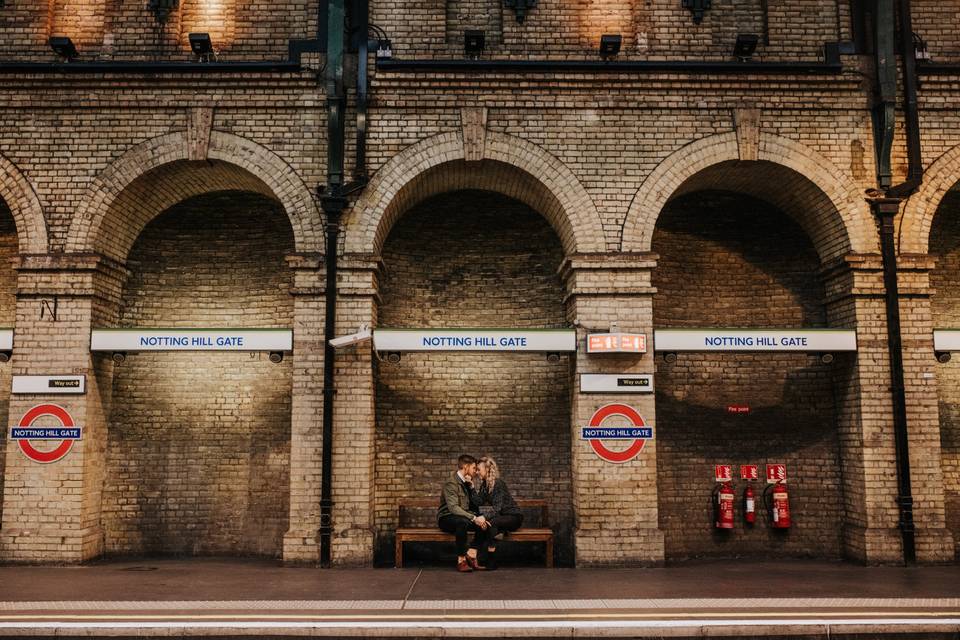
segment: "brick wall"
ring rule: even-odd
[[[960,270],[960,191],[955,190],[948,193],[942,202],[934,219],[930,237],[930,253],[937,257],[937,266],[930,274],[931,285],[935,293],[931,301],[934,328],[960,328],[960,287],[957,282]],[[960,548],[960,359],[955,357],[949,363],[937,365],[941,452],[947,524]]]
[[[934,63],[953,62],[960,60],[960,41],[957,37],[957,31],[960,26],[960,14],[956,7],[933,0],[914,0],[911,4],[912,30],[928,44],[928,49]]]
[[[517,22],[514,11],[502,7],[502,3],[482,0],[455,0],[423,2],[419,0],[376,0],[370,4],[373,22],[386,27],[396,53],[404,57],[436,55],[447,56],[462,55],[462,28],[464,24],[487,29],[487,49],[484,57],[547,57],[561,52],[568,57],[596,58],[600,35],[606,33],[622,34],[623,38],[621,57],[637,58],[730,59],[737,33],[762,33],[763,18],[758,2],[743,0],[715,3],[700,25],[694,24],[691,13],[674,0],[593,0],[586,2],[571,2],[567,0],[540,0],[537,7],[529,11],[523,25]],[[823,43],[850,36],[849,13],[845,3],[834,0],[802,0],[787,4],[771,3],[768,14],[770,44],[761,43],[757,51],[758,59],[797,58],[815,60],[821,55]]]
[[[830,366],[822,365],[814,354],[680,354],[675,364],[667,364],[658,356],[656,384],[660,523],[665,535],[667,557],[802,555],[833,558],[840,554],[841,507],[838,442]],[[658,290],[654,300],[655,327],[824,327],[823,292],[818,278],[819,260],[810,242],[798,226],[778,210],[758,200],[726,192],[697,192],[672,201],[659,218],[652,246],[661,258],[652,278]],[[737,523],[733,532],[714,531],[710,498],[714,464],[769,463],[787,463],[794,526],[788,533],[770,530],[762,513],[754,530],[744,528],[740,503],[744,483],[737,482]],[[727,404],[747,404],[751,410],[748,416],[727,415]]]
[[[380,363],[377,381],[376,416],[376,519],[382,555],[390,555],[398,501],[402,497],[439,497],[440,487],[461,452],[497,457],[506,481],[517,498],[547,498],[563,561],[570,561],[572,527],[569,410],[569,360],[548,364],[543,354],[498,353],[472,354],[454,353],[408,354],[398,364]],[[536,328],[564,326],[562,287],[555,271],[563,257],[558,238],[543,218],[525,205],[490,192],[462,191],[431,198],[405,214],[393,229],[384,248],[385,274],[381,289],[380,327],[503,327]]]
[[[109,553],[244,554],[278,556],[288,519],[290,436],[291,366],[289,358],[279,365],[268,362],[267,354],[227,353],[133,353],[115,372],[109,430],[103,519]],[[129,257],[130,278],[124,292],[120,326],[159,327],[292,327],[291,273],[283,262],[293,245],[289,222],[276,202],[255,194],[224,192],[191,199],[169,210],[145,229]]]
[[[258,5],[241,4],[238,9],[236,0],[209,2],[198,0],[182,0],[164,23],[157,22],[146,1],[126,2],[119,0],[18,0],[7,4],[0,13],[0,32],[10,36],[0,43],[0,52],[4,57],[53,59],[54,55],[47,44],[49,35],[69,36],[78,48],[81,60],[116,59],[192,59],[187,35],[192,32],[207,32],[224,60],[286,59],[289,39],[314,37],[315,32],[317,3],[306,0],[289,0]]]
[[[12,267],[11,261],[16,257],[18,249],[18,239],[13,219],[7,205],[0,198],[0,328],[13,328],[15,323],[16,301],[16,274]],[[0,363],[0,425],[5,431],[10,425],[8,424],[10,388],[11,363]],[[4,473],[7,437],[5,432],[4,437],[0,439],[0,517],[2,517],[3,503]]]

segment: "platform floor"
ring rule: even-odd
[[[78,567],[0,566],[0,635],[9,637],[290,636],[435,638],[440,637],[646,637],[939,638],[960,639],[960,566],[905,568],[799,561],[773,563],[736,561],[706,562],[656,569],[511,569],[462,575],[449,568],[407,569],[343,569],[287,568],[270,561],[206,559],[142,559],[100,562]]]

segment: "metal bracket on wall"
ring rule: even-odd
[[[170,14],[178,8],[179,0],[149,0],[149,8],[153,13],[157,21],[164,23],[169,19]]]
[[[51,322],[56,322],[58,319],[58,297],[54,296],[52,300],[46,299],[41,299],[40,303],[40,320],[44,319],[48,314]]]
[[[518,23],[523,23],[528,11],[536,7],[537,0],[504,0],[504,7],[515,10],[516,18]]]
[[[691,11],[693,15],[694,24],[700,24],[703,19],[705,11],[711,9],[711,0],[682,0],[682,7]]]

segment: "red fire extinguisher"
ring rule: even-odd
[[[729,482],[723,482],[715,491],[716,500],[715,503],[715,527],[718,529],[734,529],[734,507],[735,493]]]
[[[788,491],[786,484],[782,482],[767,486],[771,494],[772,500],[769,504],[769,508],[771,516],[770,524],[772,528],[779,529],[787,529],[791,527],[791,520]]]
[[[744,492],[743,498],[744,500],[744,514],[745,522],[750,525],[754,524],[756,519],[755,508],[755,497],[753,488],[749,483]]]

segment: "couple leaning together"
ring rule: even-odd
[[[478,460],[469,455],[461,455],[458,459],[458,469],[444,482],[438,513],[438,526],[445,532],[455,534],[458,555],[457,570],[461,572],[492,570],[497,568],[496,555],[497,535],[516,530],[522,525],[523,515],[504,482],[499,476],[499,469],[493,458],[485,456]],[[477,555],[478,548],[487,550],[484,565],[480,564]],[[468,532],[474,532],[473,544],[468,546]]]

